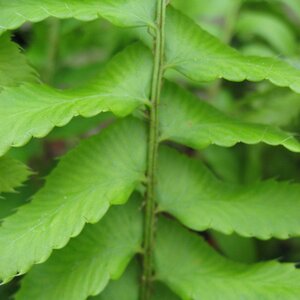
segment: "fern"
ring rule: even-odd
[[[90,299],[97,300],[114,300],[123,299],[125,300],[138,299],[139,291],[139,287],[140,269],[137,261],[132,261],[125,272],[119,280],[111,282],[102,293],[95,297]],[[150,300],[158,300],[162,299],[167,300],[179,300],[179,298],[175,295],[164,285],[160,283],[156,283],[154,292]]]
[[[61,1],[57,0],[53,1],[47,0],[37,4],[34,0],[30,1],[26,1],[18,0],[8,4],[5,0],[1,0],[0,5],[1,11],[0,18],[1,20],[0,27],[2,31],[10,29],[14,29],[20,26],[27,21],[38,22],[50,16],[53,16],[59,18],[69,18],[73,17],[85,21],[96,19],[100,15],[106,18],[117,25],[124,26],[142,26],[145,24],[152,24],[155,17],[155,2],[148,0],[142,2],[137,0],[118,0],[114,1],[110,0],[101,1],[93,0],[88,0],[84,2],[79,2],[75,0],[65,0]]]
[[[228,260],[222,257],[213,250],[204,240],[169,220],[160,220],[155,257],[155,262],[158,279],[163,281],[183,299],[251,299],[276,299],[279,294],[282,299],[296,299],[299,294],[299,272],[295,272],[293,264],[287,264],[282,266],[277,262],[271,262],[255,264],[250,266],[237,263]],[[180,264],[181,268],[177,267]]]
[[[100,293],[107,284],[110,278],[118,278],[134,254],[140,251],[140,246],[142,238],[142,221],[141,214],[138,208],[140,204],[136,199],[131,199],[130,203],[111,209],[104,219],[94,225],[87,225],[81,234],[70,242],[63,250],[56,251],[46,263],[33,268],[28,277],[24,280],[22,288],[15,299],[27,299],[38,298],[43,292],[45,285],[56,287],[43,296],[46,299],[84,299],[91,295],[96,295]],[[85,286],[79,293],[74,287],[79,285]],[[38,280],[40,284],[33,284]],[[61,282],[60,276],[65,279]]]
[[[237,32],[241,39],[248,39],[252,36],[256,36],[266,41],[276,50],[284,55],[292,55],[296,53],[297,45],[296,37],[293,33],[292,29],[279,18],[277,18],[271,14],[263,13],[255,13],[251,11],[247,11],[240,15],[237,25]]]
[[[0,36],[0,45],[1,43],[0,52],[0,91],[5,87],[15,86],[22,84],[25,80],[26,82],[33,81],[37,81],[34,70],[29,66],[27,62],[25,57],[21,54],[17,45],[10,41],[10,38],[8,34],[3,34],[5,35]]]
[[[31,174],[31,172],[27,166],[20,162],[10,157],[4,156],[5,157],[0,157],[0,193],[3,193],[14,192],[16,188],[20,187],[23,183],[25,181],[26,181]]]
[[[48,179],[46,186],[36,194],[29,205],[22,206],[16,214],[4,220],[0,230],[1,258],[0,262],[1,278],[6,281],[13,277],[16,273],[23,274],[35,263],[46,261],[52,249],[58,249],[63,247],[71,237],[78,235],[86,222],[95,223],[105,214],[111,204],[125,203],[139,181],[144,178],[145,160],[145,129],[137,120],[125,119],[108,129],[100,135],[87,141],[64,158],[55,171]],[[14,262],[9,258],[14,248]],[[61,226],[64,228],[62,233]]]
[[[234,231],[243,236],[254,236],[263,239],[274,237],[285,239],[291,236],[299,236],[300,228],[298,213],[300,208],[299,195],[299,185],[272,181],[261,182],[254,184],[242,186],[222,182],[215,178],[200,162],[194,161],[168,149],[163,149],[160,154],[159,163],[157,198],[159,210],[168,212],[176,216],[187,226],[193,229],[201,231],[211,228],[230,235]],[[286,215],[282,216],[284,210]]]
[[[252,81],[269,80],[274,84],[283,87],[289,87],[296,92],[300,93],[300,86],[299,81],[300,71],[295,69],[284,63],[275,59],[269,58],[251,57],[243,56],[236,51],[229,47],[224,46],[223,44],[203,30],[189,19],[172,8],[168,12],[166,27],[167,34],[166,45],[166,65],[175,69],[192,79],[198,81],[210,81],[219,78],[224,78],[231,81],[240,81],[247,80]]]
[[[199,158],[210,159],[215,149],[238,147],[242,144],[250,145],[261,144],[270,151],[271,146],[282,146],[296,157],[300,151],[300,143],[294,129],[286,130],[277,126],[286,125],[298,114],[297,96],[300,92],[300,71],[290,63],[275,58],[244,55],[213,36],[186,15],[179,1],[174,1],[175,8],[166,0],[86,0],[40,1],[28,0],[0,1],[0,156],[0,193],[14,192],[32,174],[27,166],[12,157],[24,146],[33,138],[45,138],[56,127],[65,127],[75,117],[90,118],[105,112],[112,112],[114,121],[105,123],[61,158],[29,203],[18,207],[16,212],[4,218],[0,226],[0,280],[6,285],[17,276],[25,274],[21,279],[20,289],[14,295],[15,299],[109,300],[246,299],[300,299],[299,283],[300,273],[292,263],[269,262],[250,264],[238,263],[221,255],[198,234],[212,229],[214,240],[226,243],[221,234],[228,236],[235,232],[235,243],[241,243],[241,236],[266,240],[271,238],[286,239],[300,236],[299,203],[300,184],[272,179],[240,182],[237,167],[232,171],[224,170],[225,163],[215,162],[220,168],[209,170]],[[16,29],[26,22],[40,22],[50,17],[61,19],[74,18],[83,22],[103,18],[117,26],[124,27],[123,34],[141,38],[111,58],[95,78],[84,87],[66,90],[42,83],[33,68],[6,31]],[[230,99],[233,109],[222,109],[220,104],[203,100],[208,94],[199,95],[188,90],[190,86],[212,89],[217,92],[222,88],[219,79],[236,82],[251,81],[255,100],[262,95],[260,81],[274,94],[286,87],[283,93],[289,96],[292,113],[281,118],[271,106],[262,107],[250,114],[246,107],[256,102],[245,98],[239,107]],[[273,47],[287,55],[295,53],[296,43],[292,31],[272,15],[269,20],[264,14],[253,14],[248,11],[237,22],[236,31],[239,36],[259,35]],[[249,24],[270,22],[279,28],[290,45],[283,45],[280,39],[256,28],[249,32]],[[55,48],[47,63],[53,66],[60,57]],[[230,159],[227,165],[235,163],[236,156],[220,151],[221,155]],[[170,76],[172,70],[179,72],[180,76]],[[253,240],[247,240],[244,245],[254,245]],[[249,255],[252,262],[256,255]],[[57,34],[58,27],[51,34]],[[234,5],[236,14],[239,7]]]
[[[201,103],[195,96],[180,88],[166,83],[163,92],[160,112],[161,132],[161,139],[164,140],[170,139],[197,149],[201,149],[213,144],[225,147],[229,147],[241,142],[248,144],[254,144],[262,142],[271,145],[282,145],[291,151],[300,152],[300,144],[298,140],[293,137],[293,135],[270,126],[252,123],[247,123],[227,116],[203,101]],[[177,126],[180,121],[181,127]],[[173,118],[176,114],[176,119]]]
[[[90,117],[100,113],[110,111],[119,116],[126,116],[139,106],[147,104],[149,96],[149,81],[151,74],[151,58],[149,53],[145,48],[140,45],[136,45],[129,48],[112,60],[102,74],[89,86],[78,91],[61,91],[42,85],[25,84],[18,88],[13,88],[5,89],[0,95],[0,108],[2,116],[1,120],[0,139],[0,153],[4,153],[11,147],[23,146],[32,136],[37,137],[43,137],[51,131],[54,126],[64,126],[75,116],[82,115],[80,116]],[[144,64],[138,63],[140,60]],[[15,122],[17,117],[18,122]]]

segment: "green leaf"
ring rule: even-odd
[[[144,175],[146,160],[146,144],[147,136],[145,126],[139,121],[131,118],[127,118],[110,126],[98,135],[82,142],[79,146],[64,157],[54,171],[48,178],[46,184],[33,198],[32,202],[20,208],[17,213],[5,219],[0,228],[0,279],[6,282],[16,275],[25,273],[34,264],[44,262],[49,256],[52,250],[64,247],[70,238],[79,234],[86,222],[93,223],[98,222],[108,209],[110,205],[122,204],[126,202],[132,192],[140,181],[144,179]]]
[[[115,281],[111,281],[106,288],[102,293],[95,297],[91,298],[91,300],[121,300],[119,299],[126,300],[139,300],[139,277],[140,275],[139,268],[135,260],[129,265],[129,266],[124,273],[121,278]]]
[[[271,58],[253,57],[244,56],[232,48],[224,44],[214,37],[205,31],[190,19],[177,11],[173,7],[168,8],[166,22],[166,58],[167,56],[166,66],[173,68],[193,80],[204,82],[222,78],[232,81],[241,81],[245,80],[254,81],[260,81],[266,79],[270,81],[275,85],[289,87],[296,92],[300,93],[300,71],[282,61]]]
[[[28,202],[32,195],[36,192],[37,188],[33,180],[27,183],[29,184],[24,185],[20,188],[18,188],[17,192],[13,193],[6,193],[0,196],[0,222],[1,223],[3,219],[15,213],[19,207],[23,205]]]
[[[243,163],[241,162],[241,158],[237,149],[233,148],[226,148],[213,145],[201,151],[201,155],[205,162],[217,177],[225,181],[230,182],[238,183],[243,181],[242,171]]]
[[[0,193],[14,192],[16,188],[21,186],[23,182],[27,180],[27,179],[32,173],[27,166],[19,161],[7,156],[3,156],[5,157],[0,157]]]
[[[203,29],[216,36],[224,40],[224,34],[226,34],[227,20],[232,21],[234,18],[234,16],[237,6],[241,6],[240,5],[241,0],[214,0],[206,1],[190,0],[187,2],[183,0],[172,0],[172,6],[183,13],[191,18],[199,24]]]
[[[140,281],[141,275],[140,269],[135,259],[127,269],[120,279],[116,281],[111,281],[107,287],[104,292],[95,297],[91,298],[91,300],[139,300]],[[160,283],[155,282],[153,289],[153,295],[151,296],[151,300],[179,300],[179,298],[175,295],[164,285]]]
[[[119,278],[130,261],[135,254],[140,251],[142,240],[143,226],[140,208],[140,201],[134,196],[126,205],[112,208],[102,220],[96,224],[92,225],[87,225],[81,234],[76,238],[71,240],[69,244],[62,250],[55,251],[48,261],[41,265],[36,266],[27,274],[22,282],[21,288],[16,297],[17,300],[37,299],[50,300],[64,299],[81,300],[85,300],[89,296],[99,294],[106,286],[109,280]],[[45,292],[45,287],[52,287]],[[119,299],[124,299],[121,295]]]
[[[27,1],[19,0],[14,0],[12,3],[5,0],[0,0],[0,33],[6,30],[15,29],[27,21],[38,22],[43,20],[50,16],[66,19],[67,18],[74,18],[85,21],[89,21],[98,18],[99,15],[107,19],[113,23],[120,26],[145,26],[154,23],[155,15],[156,1],[150,0],[100,0],[87,0],[83,1],[71,0],[45,0],[39,1],[31,0]]]
[[[24,82],[36,81],[36,75],[34,71],[28,64],[24,55],[20,51],[19,47],[14,43],[10,40],[10,36],[7,34],[0,36],[0,92],[3,87],[7,87],[14,86],[18,85]]]
[[[285,22],[275,15],[268,13],[256,11],[246,11],[241,13],[237,21],[236,30],[241,40],[248,41],[255,36],[259,37],[266,41],[277,50],[280,54],[287,55],[294,55],[297,49],[297,42],[296,37],[292,29]]]
[[[276,299],[295,300],[299,299],[300,295],[300,270],[297,270],[293,264],[281,264],[275,261],[250,265],[243,264],[231,261],[223,257],[214,251],[202,238],[195,234],[188,231],[173,221],[161,219],[158,225],[158,229],[155,254],[156,277],[164,282],[184,300],[214,300],[218,299],[227,300],[250,300],[257,299],[272,300]]]
[[[178,10],[182,11],[187,15],[194,19],[198,19],[198,20],[202,17],[203,19],[210,18],[208,19],[218,18],[222,18],[224,14],[228,14],[231,7],[236,0],[213,0],[208,2],[204,2],[196,0],[190,0],[188,3],[183,0],[172,0],[172,5]]]
[[[275,51],[266,44],[261,41],[257,42],[252,42],[251,44],[247,43],[248,44],[242,45],[239,49],[239,51],[245,55],[252,56],[271,57],[278,57],[278,52]]]
[[[179,300],[179,298],[168,288],[163,284],[161,283],[156,283],[154,289],[153,295],[151,299],[152,300]]]
[[[159,204],[159,210],[172,214],[188,227],[195,230],[205,230],[211,228],[229,235],[234,232],[247,237],[253,236],[263,239],[268,239],[272,236],[283,239],[300,235],[300,221],[299,217],[300,205],[299,195],[300,191],[300,185],[283,182],[278,182],[271,180],[254,184],[244,185],[225,183],[215,178],[201,162],[187,157],[173,150],[163,148],[160,153],[157,193],[157,200]]]
[[[7,300],[11,300],[14,292],[18,287],[18,283],[16,282],[11,282],[10,284],[2,286],[0,286],[0,299]]]
[[[199,149],[205,148],[211,144],[214,144],[225,147],[229,147],[241,142],[248,144],[254,144],[262,142],[271,145],[282,145],[291,151],[300,152],[300,144],[292,135],[274,127],[243,122],[227,116],[213,107],[186,91],[172,84],[166,83],[162,97],[162,101],[159,113],[161,128],[161,139],[168,139]]]
[[[108,124],[116,119],[113,114],[107,112],[90,118],[78,117],[73,118],[72,121],[63,127],[58,127],[53,130],[47,137],[47,141],[68,140],[77,139],[81,137],[98,128],[102,125]],[[24,150],[23,149],[18,150]]]
[[[300,100],[298,94],[293,93],[289,90],[275,88],[266,91],[253,93],[247,96],[243,99],[241,99],[241,105],[239,106],[240,112],[240,117],[247,121],[252,122],[258,122],[260,123],[278,126],[287,126],[299,119],[300,111]]]
[[[18,147],[24,145],[32,137],[43,137],[51,131],[54,126],[64,126],[75,116],[91,117],[102,112],[110,111],[119,116],[124,116],[130,114],[134,109],[147,103],[149,98],[151,77],[152,63],[151,53],[143,46],[137,44],[128,48],[114,58],[100,75],[91,85],[83,89],[77,90],[61,91],[42,85],[26,84],[20,87],[5,89],[0,95],[0,155],[4,153],[11,147]]]
[[[227,257],[235,261],[246,263],[253,263],[257,261],[258,257],[256,247],[256,240],[252,238],[245,238],[238,235],[237,234],[227,235],[220,233],[211,229],[210,234],[217,246],[220,251]]]

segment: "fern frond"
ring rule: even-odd
[[[273,237],[284,239],[300,235],[300,221],[299,217],[300,205],[300,185],[283,182],[277,182],[273,180],[246,185],[237,185],[220,181],[212,175],[206,167],[199,161],[191,159],[171,149],[163,148],[160,153],[157,193],[157,199],[160,211],[165,211],[175,216],[185,225],[194,230],[205,230],[211,228],[226,234],[234,232],[247,237],[254,236],[264,240]]]
[[[20,208],[17,213],[5,219],[0,228],[0,279],[6,282],[16,275],[25,273],[33,264],[42,263],[48,258],[52,250],[64,247],[70,238],[79,234],[86,222],[93,223],[98,222],[108,209],[110,205],[125,203],[136,186],[144,177],[146,158],[146,129],[140,121],[128,118],[114,124],[96,136],[82,142],[77,148],[66,155],[61,161],[58,166],[48,178],[45,186],[35,195],[30,203]]]
[[[121,278],[116,281],[111,281],[107,287],[102,293],[95,297],[91,298],[91,300],[139,300],[140,280],[141,275],[140,268],[136,260],[134,260],[129,266]],[[155,282],[153,288],[153,293],[150,300],[179,300],[179,298],[175,295],[164,285],[160,283]]]
[[[124,116],[129,114],[138,107],[147,104],[149,98],[152,63],[151,53],[143,45],[137,44],[131,46],[115,57],[108,64],[105,69],[91,85],[83,89],[66,91],[60,91],[43,85],[33,84],[26,84],[20,87],[5,89],[0,95],[0,155],[4,153],[11,147],[19,147],[25,144],[32,137],[43,137],[49,133],[55,126],[64,126],[75,116],[91,117],[102,112],[110,111],[119,116]]]
[[[72,0],[45,0],[41,1],[29,0],[15,0],[11,2],[4,0],[0,0],[0,33],[6,30],[11,30],[17,28],[27,21],[34,22],[39,22],[51,16],[63,19],[70,18],[75,18],[84,21],[88,21],[93,20],[99,17],[99,15],[107,19],[118,26],[145,26],[148,24],[153,24],[155,19],[155,9],[156,5],[155,1],[149,0],[107,0],[103,1],[93,0],[82,1]]]
[[[14,192],[16,187],[17,188],[21,186],[23,182],[25,182],[32,173],[28,167],[26,165],[19,161],[8,156],[3,156],[5,157],[0,157],[0,193]]]
[[[257,299],[272,300],[276,299],[295,300],[299,299],[300,288],[299,284],[300,278],[300,270],[297,270],[293,264],[281,264],[276,261],[253,264],[254,265],[243,264],[231,261],[223,257],[216,252],[198,235],[192,233],[170,220],[160,219],[158,226],[158,231],[155,252],[155,256],[156,274],[157,278],[167,284],[181,299],[188,300],[220,300],[250,300]]]
[[[0,91],[5,87],[17,86],[25,82],[33,82],[37,81],[36,73],[29,65],[24,55],[20,51],[19,47],[15,43],[11,41],[9,34],[5,34],[0,37]]]
[[[242,105],[239,106],[240,112],[240,117],[247,121],[273,125],[278,126],[287,126],[296,122],[300,114],[300,98],[298,94],[293,93],[289,90],[276,88],[266,91],[262,92],[258,92],[251,94],[240,100]]]
[[[85,300],[90,296],[99,294],[106,286],[110,279],[116,279],[120,277],[129,262],[135,253],[140,251],[142,240],[142,217],[140,209],[140,199],[137,197],[132,197],[129,202],[125,205],[112,208],[102,220],[96,224],[92,225],[87,225],[79,236],[71,240],[69,244],[62,250],[55,251],[48,261],[43,264],[34,267],[25,277],[22,281],[21,288],[16,296],[17,300],[39,299],[48,300],[66,299],[79,300]],[[52,288],[45,292],[45,286]],[[123,299],[121,295],[119,299]]]
[[[238,82],[246,80],[255,81],[268,80],[277,86],[288,87],[300,94],[300,70],[297,69],[282,61],[270,58],[244,56],[237,51],[223,43],[205,31],[190,19],[171,7],[169,7],[166,20],[166,56],[167,58],[166,65],[176,70],[195,81],[205,82],[214,80],[220,78]]]
[[[268,42],[270,46],[277,50],[277,52],[283,55],[294,55],[296,51],[297,47],[297,40],[296,36],[290,26],[286,23],[279,17],[270,13],[253,11],[243,11],[239,16],[236,27],[236,31],[239,36],[241,40],[246,40],[256,36]]]
[[[290,150],[296,152],[300,152],[300,142],[294,138],[292,134],[283,131],[275,127],[248,123],[229,117],[212,106],[198,99],[194,95],[175,85],[167,83],[163,91],[162,98],[162,102],[159,110],[161,129],[161,139],[168,139],[199,149],[205,148],[211,144],[227,147],[232,146],[240,142],[248,144],[256,144],[262,142],[271,145],[281,145]]]
[[[104,291],[97,296],[90,299],[92,300],[121,300],[119,299],[126,300],[139,300],[139,282],[140,276],[139,267],[136,261],[137,260],[133,260],[128,267],[122,276],[122,277],[115,281],[111,281],[108,285]]]

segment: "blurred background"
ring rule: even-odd
[[[13,33],[12,39],[19,44],[31,64],[38,72],[42,81],[57,88],[68,89],[83,86],[99,73],[109,59],[125,47],[135,41],[140,34],[141,29],[121,29],[113,26],[103,19],[89,22],[81,22],[73,19],[59,20],[50,18],[42,22],[34,24],[28,23]],[[284,60],[296,67],[300,68],[300,0],[211,0],[207,1],[191,0],[171,0],[174,6],[192,18],[205,29],[223,41],[247,55],[270,56]],[[255,83],[246,82],[232,83],[221,81],[200,85],[190,81],[176,73],[168,72],[167,77],[191,90],[199,97],[199,101],[206,101],[228,114],[250,122],[270,124],[295,133],[300,133],[300,96],[284,88],[278,88],[267,82]],[[243,184],[252,183],[260,180],[273,178],[280,181],[300,182],[300,155],[292,153],[280,147],[272,147],[262,144],[250,146],[240,144],[230,148],[211,146],[200,153],[187,148],[182,148],[187,154],[203,161],[221,180]],[[10,215],[19,206],[29,201],[31,196],[43,185],[45,176],[56,166],[58,158],[77,145],[80,140],[97,133],[113,121],[113,116],[108,113],[88,119],[77,117],[65,127],[56,129],[44,139],[34,139],[24,147],[11,150],[9,155],[27,163],[35,173],[27,183],[14,194],[4,194],[0,199],[1,204],[0,219]],[[204,233],[210,243],[223,254],[234,260],[249,263],[270,259],[295,262],[300,261],[300,237],[283,241],[274,239],[265,241],[249,238],[242,238],[236,235],[228,236],[212,231]],[[8,285],[0,288],[0,300],[8,300],[18,287],[18,278]]]

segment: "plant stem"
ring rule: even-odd
[[[165,39],[164,27],[166,7],[166,0],[158,0],[156,30],[156,34],[154,42],[154,65],[152,83],[150,116],[149,133],[148,156],[147,183],[145,199],[145,212],[144,243],[143,272],[141,292],[141,300],[149,300],[151,295],[151,291],[153,272],[153,249],[154,245],[155,223],[156,216],[155,211],[156,206],[155,199],[156,167],[159,141],[158,132],[158,106],[160,98],[163,79],[164,65],[164,37]]]

